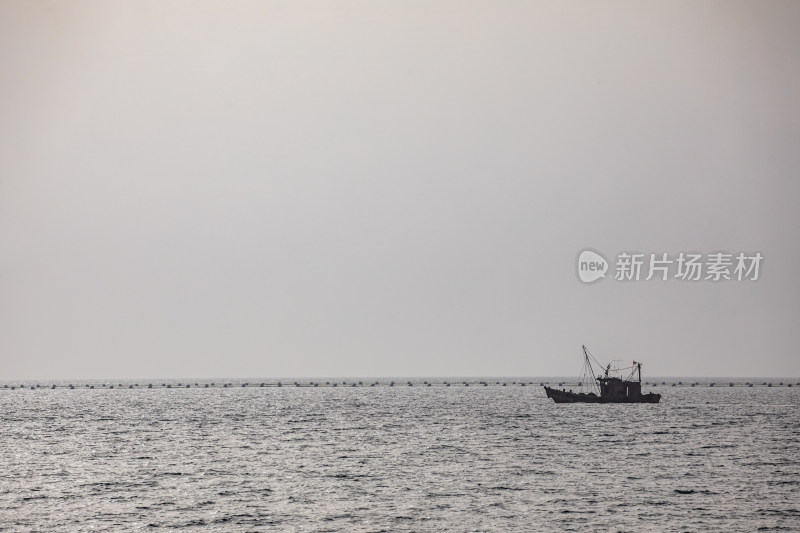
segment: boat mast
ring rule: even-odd
[[[637,361],[638,379],[639,383],[641,383],[641,363],[638,363]]]
[[[592,379],[592,384],[596,384],[597,379],[593,370],[589,357],[586,346],[582,344],[582,348],[584,352],[585,359],[585,363],[588,368],[590,373],[591,373]]]

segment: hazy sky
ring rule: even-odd
[[[0,380],[38,378],[292,376],[578,375],[583,343],[600,359],[640,359],[648,376],[799,376],[800,326],[800,2],[532,2],[458,1],[210,2],[1,2],[0,14]],[[575,257],[586,246],[604,252],[759,251],[765,257],[758,282],[578,282]]]

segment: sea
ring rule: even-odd
[[[800,385],[761,378],[748,380],[661,378],[642,389],[662,393],[660,404],[553,404],[541,386],[545,380],[557,387],[557,378],[326,378],[293,380],[217,380],[28,382],[0,384],[0,531],[239,531],[394,532],[399,531],[596,532],[800,531]]]

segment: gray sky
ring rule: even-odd
[[[0,379],[122,377],[420,375],[578,375],[583,343],[598,357],[643,360],[646,375],[798,376],[800,151],[800,5],[796,2],[356,2],[5,2],[0,8]],[[575,275],[575,255],[586,246],[605,252],[760,251],[765,257],[758,282],[603,282],[583,286]]]

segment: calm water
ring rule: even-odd
[[[663,397],[660,405],[554,405],[539,386],[521,386],[318,388],[113,389],[0,390],[0,529],[4,531],[117,530],[320,531],[723,531],[800,530],[800,388],[657,387]]]

